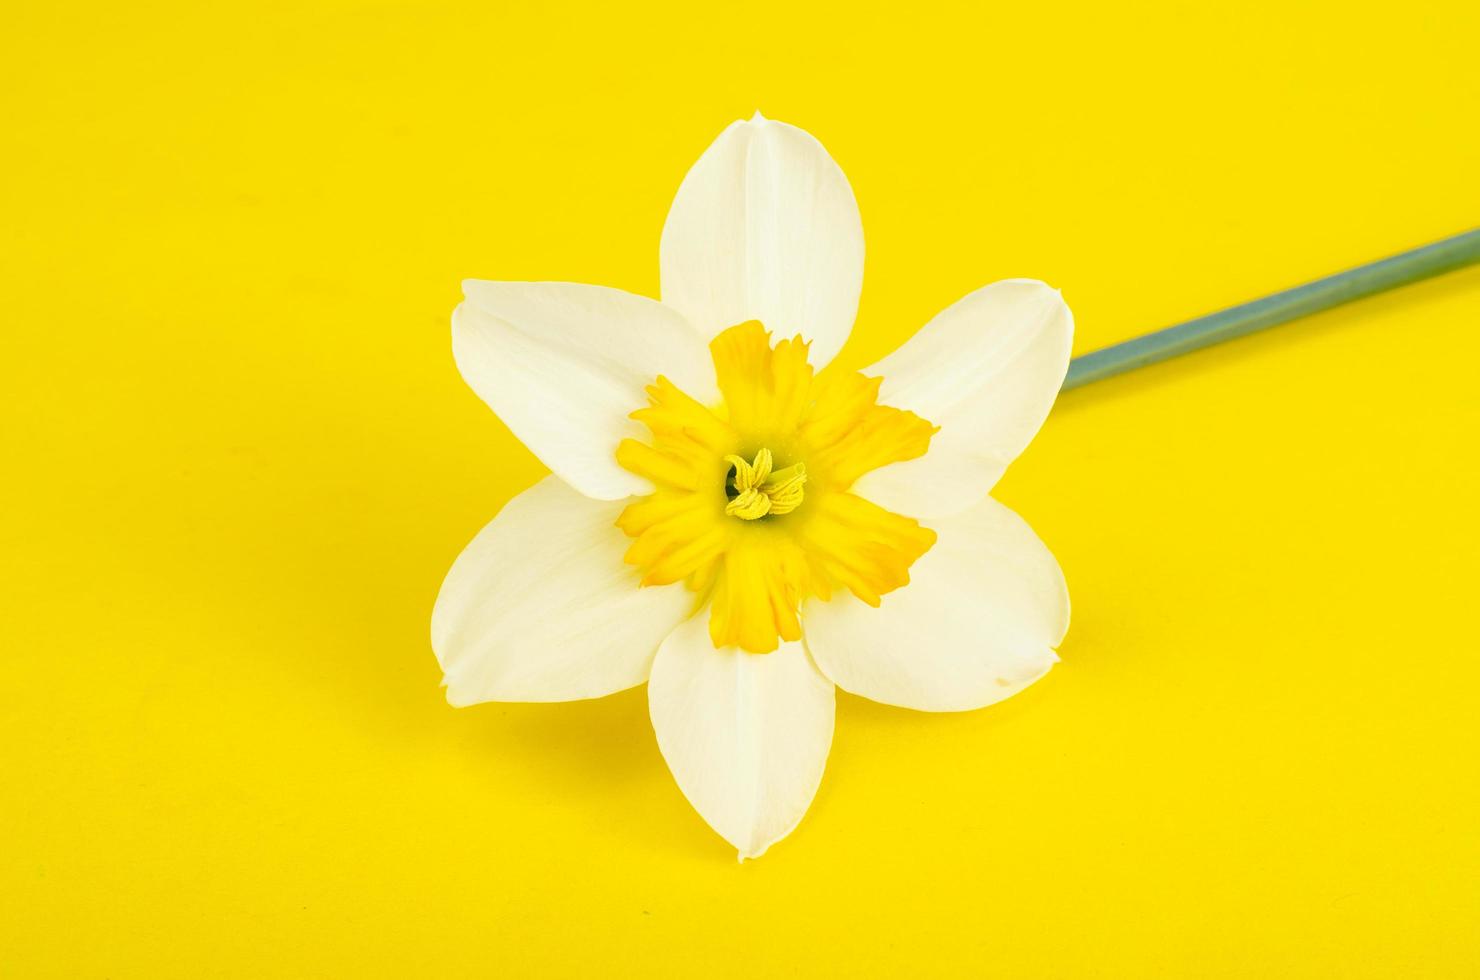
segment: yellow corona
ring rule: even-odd
[[[880,380],[834,369],[816,375],[807,360],[808,346],[799,336],[774,344],[761,323],[752,321],[724,330],[709,344],[722,402],[712,407],[700,403],[660,376],[647,390],[650,404],[631,415],[649,429],[652,441],[625,440],[616,451],[621,466],[655,483],[656,491],[625,508],[617,523],[633,541],[624,558],[642,570],[644,586],[682,582],[711,602],[709,633],[715,646],[735,645],[753,653],[771,652],[782,642],[801,639],[798,605],[809,596],[827,600],[838,587],[877,607],[881,596],[908,583],[910,565],[932,546],[936,534],[912,518],[892,513],[850,492],[853,483],[868,470],[924,455],[936,428],[913,413],[876,403]]]

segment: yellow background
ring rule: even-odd
[[[263,4],[34,4],[9,11],[0,45],[0,460],[0,976],[21,977],[986,975],[1008,977],[1453,977],[1472,975],[1480,952],[1480,666],[1476,642],[1478,269],[1068,395],[1000,490],[1060,556],[1076,608],[1061,667],[1020,698],[971,715],[923,716],[841,695],[830,767],[811,812],[793,837],[744,867],[684,802],[656,752],[642,690],[580,705],[447,707],[426,633],[440,577],[472,533],[543,470],[461,382],[450,356],[448,318],[462,277],[576,279],[656,294],[658,233],[677,181],[723,125],[756,109],[814,131],[853,180],[869,244],[860,326],[842,357],[863,367],[969,289],[1004,276],[1036,276],[1061,287],[1077,315],[1080,352],[1480,224],[1476,6],[1472,2],[904,6],[891,15],[852,5]]]

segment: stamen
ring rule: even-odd
[[[773,454],[763,447],[757,453],[753,462],[748,462],[738,455],[727,455],[724,460],[732,465],[734,473],[733,482],[735,494],[725,507],[726,514],[746,520],[754,520],[767,515],[781,515],[795,510],[804,499],[803,487],[806,481],[805,465],[800,462],[773,473]]]
[[[777,515],[788,513],[796,509],[803,501],[803,486],[807,480],[804,464],[798,463],[792,466],[772,473],[763,488],[771,502],[770,513]]]

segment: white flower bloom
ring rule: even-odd
[[[648,681],[651,717],[663,755],[689,802],[744,858],[758,856],[796,827],[819,786],[834,727],[834,686],[889,704],[930,711],[974,709],[1014,694],[1050,670],[1070,617],[1066,584],[1052,555],[1022,520],[987,494],[1045,419],[1068,368],[1073,318],[1057,292],[1038,281],[1010,280],[980,288],[939,314],[898,350],[865,372],[820,371],[843,345],[855,317],[862,280],[863,240],[857,204],[842,171],[809,133],[758,117],[730,125],[690,170],[675,198],[661,238],[662,302],[603,287],[576,284],[468,281],[453,317],[453,353],[467,382],[554,473],[512,500],[457,558],[436,601],[431,632],[451,702],[575,700],[602,696]]]

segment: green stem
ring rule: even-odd
[[[1072,359],[1062,390],[1067,390],[1287,322],[1308,315],[1480,262],[1480,228],[1440,241],[1117,344]]]

